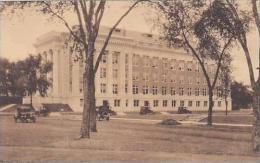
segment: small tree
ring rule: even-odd
[[[47,73],[51,71],[52,69],[52,63],[49,62],[43,63],[42,58],[40,55],[36,56],[33,56],[31,55],[23,61],[22,65],[21,74],[22,74],[19,80],[21,81],[21,83],[24,87],[24,88],[28,93],[30,97],[30,103],[32,106],[32,96],[37,92],[39,92],[40,96],[45,97],[43,96],[47,96],[47,91],[50,85],[51,85],[50,81],[48,81],[47,77]]]
[[[231,57],[227,57],[225,58],[224,58],[220,69],[221,69],[220,73],[219,78],[221,84],[220,84],[219,88],[221,92],[221,96],[225,101],[226,116],[228,113],[228,97],[230,97],[231,88],[231,84],[232,80],[231,75],[232,70],[231,69]]]
[[[247,109],[251,107],[252,107],[253,97],[253,92],[249,90],[247,86],[246,86],[242,83],[241,83],[234,81],[231,85],[231,89],[232,105],[233,109],[237,110],[240,109]]]
[[[9,83],[10,76],[9,78],[11,64],[7,59],[1,58],[0,59],[0,94],[2,95],[9,96],[9,92],[10,82]]]

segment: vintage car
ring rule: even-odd
[[[101,106],[97,106],[96,108],[96,112],[97,118],[99,121],[104,120],[110,121],[108,120],[110,119],[109,106],[108,105],[105,105]]]
[[[16,112],[14,116],[14,119],[16,123],[19,122],[26,123],[31,122],[35,123],[36,121],[35,109],[32,106],[28,105],[21,105],[17,107]]]
[[[178,114],[191,114],[192,112],[190,110],[189,111],[187,107],[180,106],[182,107],[178,107]]]

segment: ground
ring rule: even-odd
[[[68,118],[67,116],[39,118],[37,123],[14,123],[12,116],[0,116],[0,160],[20,160],[24,161],[33,160],[41,160],[45,161],[56,160],[76,161],[89,160],[166,160],[207,162],[211,161],[222,162],[226,161],[251,162],[259,162],[260,158],[257,154],[251,151],[251,127],[215,126],[211,127],[194,125],[164,126],[153,123],[142,123],[138,121],[130,121],[118,119],[113,119],[109,122],[105,121],[98,122],[98,133],[92,133],[90,139],[75,140],[78,136],[80,128],[80,121]]]

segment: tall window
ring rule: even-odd
[[[100,78],[106,78],[106,68],[101,68],[100,71]]]
[[[82,99],[80,99],[80,106],[82,107],[84,104],[84,100]]]
[[[188,106],[191,107],[192,107],[192,101],[188,101]]]
[[[180,87],[182,88],[179,88],[179,95],[182,96],[184,95],[184,88]]]
[[[118,94],[118,85],[117,84],[113,84],[113,92],[112,90],[113,94]]]
[[[104,63],[105,63],[107,62],[107,58],[108,52],[106,49],[105,51],[102,55],[102,57],[101,61]]]
[[[106,84],[105,83],[101,83],[100,88],[100,92],[102,93],[106,93]]]
[[[128,84],[125,84],[125,93],[128,93]]]
[[[168,101],[167,100],[163,100],[163,107],[167,107],[167,103]]]
[[[133,77],[132,75],[133,81],[137,81],[138,79],[138,72],[133,72],[133,75],[132,73]]]
[[[176,107],[176,100],[172,100],[172,107]]]
[[[153,100],[153,107],[158,107],[159,103],[159,101],[157,100]]]
[[[117,79],[118,77],[118,69],[113,69],[113,78]]]
[[[195,96],[199,96],[200,92],[199,94],[199,88],[195,88]]]
[[[162,87],[162,95],[166,95],[167,93],[166,87]]]
[[[119,56],[120,52],[114,52],[112,55],[112,64],[118,64],[119,62]]]
[[[148,86],[143,86],[143,94],[148,94]]]
[[[204,101],[204,107],[207,107],[208,105],[208,101]]]
[[[114,102],[114,107],[120,107],[120,100],[119,99],[115,99]]]
[[[146,71],[143,75],[143,79],[144,81],[148,81],[149,80],[149,76],[147,72]]]
[[[171,91],[170,89],[171,95],[175,95],[176,93],[175,89],[172,87],[171,86]]]
[[[157,95],[158,94],[158,90],[157,86],[153,86],[152,89],[152,93],[153,95]]]
[[[192,89],[191,88],[187,88],[187,95],[190,96],[191,96],[192,92]]]
[[[133,63],[133,66],[138,66],[139,58],[139,56],[135,54],[134,54],[132,59]]]
[[[133,85],[133,94],[138,94],[138,86],[137,85]]]
[[[196,101],[196,107],[200,107],[200,101]]]
[[[203,96],[207,96],[207,93],[206,88],[203,88],[202,90],[202,94]]]
[[[183,107],[185,102],[182,100],[180,102],[180,106]]]
[[[139,100],[134,100],[134,107],[138,107],[139,105]]]

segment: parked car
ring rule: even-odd
[[[36,118],[35,109],[30,105],[21,105],[17,107],[15,115],[14,114],[14,119],[16,123],[19,122],[26,123],[30,122],[34,123],[36,122]]]
[[[99,121],[104,120],[110,121],[108,120],[110,119],[109,106],[108,105],[105,105],[101,106],[97,106],[96,109],[96,114],[97,118]]]
[[[150,108],[149,106],[145,106],[141,107],[139,114],[140,112],[141,115],[150,114],[154,114],[154,113]]]
[[[180,106],[182,107],[178,107],[178,114],[190,114],[193,112],[187,109],[189,108],[186,107]]]

